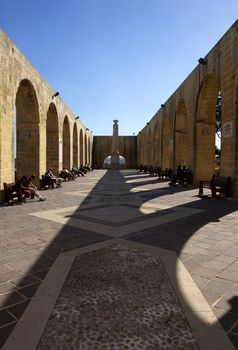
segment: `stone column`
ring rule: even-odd
[[[119,144],[118,127],[118,120],[113,120],[113,131],[112,142],[111,159],[111,167],[115,169],[119,168]]]

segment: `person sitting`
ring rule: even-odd
[[[183,173],[184,179],[184,183],[188,185],[192,185],[193,176],[192,172],[190,168],[186,166],[183,166]]]
[[[79,170],[85,174],[87,173],[87,171],[86,167],[82,164],[81,164],[79,169],[81,169]]]
[[[80,175],[83,176],[84,176],[84,174],[80,169],[73,165],[71,172],[72,172],[77,176],[79,177]]]
[[[157,174],[159,179],[162,178],[162,170],[160,166],[158,168]]]
[[[47,170],[44,175],[44,179],[46,184],[47,185],[52,188],[54,188],[56,185],[56,178],[53,174],[52,172],[52,168],[51,168]]]
[[[50,186],[54,189],[56,187],[61,187],[62,185],[62,183],[64,179],[60,177],[56,177],[53,173],[53,169],[51,168],[49,168],[46,172],[44,176],[47,180],[48,181]]]
[[[151,164],[149,167],[148,165],[148,171],[150,176],[154,176],[154,169]]]
[[[33,190],[29,186],[28,188],[27,178],[26,176],[22,176],[21,178],[16,181],[16,186],[15,186],[18,196],[18,200],[17,204],[21,204],[26,203],[26,199],[29,198],[34,199],[35,194]]]
[[[85,167],[88,172],[92,171],[92,169],[89,164],[86,164]]]
[[[70,180],[75,180],[76,176],[73,172],[70,171],[65,167],[64,166],[62,172],[61,170],[61,175],[65,182],[68,178],[68,182]]]
[[[32,195],[33,195],[40,199],[38,200],[42,202],[46,200],[46,198],[43,198],[37,188],[33,183],[34,179],[35,179],[35,175],[31,175],[30,177],[29,175],[26,181],[26,184],[28,188],[30,188]]]
[[[177,170],[176,174],[173,178],[169,184],[171,186],[175,185],[178,182],[180,186],[183,182],[184,176],[184,174],[183,169],[181,165],[180,164],[177,168]]]
[[[39,201],[45,201],[46,199],[45,197],[44,199],[38,191],[37,188],[33,183],[34,179],[35,179],[35,175],[30,175],[32,176],[26,177],[25,178],[23,182],[26,188],[30,190],[31,194],[31,198],[33,199],[35,195],[38,199],[39,197]]]
[[[80,171],[84,174],[88,173],[87,172],[87,168],[86,170],[85,165],[84,167],[82,163],[79,168]]]
[[[19,205],[25,203],[26,203],[26,194],[24,193],[23,192],[24,187],[23,183],[23,179],[21,177],[19,180],[19,177],[16,181],[16,183],[15,187],[18,197],[18,199],[17,204]],[[27,193],[28,196],[30,194],[28,193]]]

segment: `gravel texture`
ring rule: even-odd
[[[164,267],[159,257],[149,253],[116,245],[81,255],[76,258],[55,305],[37,349],[42,350],[77,350],[81,349],[90,350],[133,350],[137,349],[144,350],[199,350],[198,344],[193,335],[177,298],[175,291],[170,283]]]

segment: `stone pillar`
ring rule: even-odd
[[[114,169],[118,169],[119,167],[119,144],[118,127],[118,120],[113,120],[113,131],[112,142],[111,159],[111,168]]]

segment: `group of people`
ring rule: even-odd
[[[184,165],[184,166],[180,165],[178,166],[175,174],[174,174],[172,169],[171,168],[167,168],[164,170],[161,169],[161,167],[155,166],[155,167],[144,165],[141,164],[138,168],[140,172],[144,172],[145,174],[149,173],[151,177],[152,176],[158,176],[159,179],[165,179],[167,178],[172,180],[169,183],[170,186],[177,185],[175,184],[181,185],[185,185],[192,184],[192,181],[193,175],[190,168]]]
[[[76,176],[80,176],[80,175],[84,176],[88,172],[93,170],[89,165],[82,165],[78,168],[74,165],[70,171],[65,166],[62,170],[59,177],[54,174],[52,168],[48,169],[43,176],[45,184],[51,188],[57,188],[62,186],[62,182],[67,180],[75,180]],[[18,201],[17,203],[20,204],[26,203],[26,199],[34,199],[36,196],[40,201],[44,201],[47,199],[41,195],[37,188],[33,183],[36,175],[26,176],[25,175],[16,181],[15,189],[17,193]]]
[[[53,168],[49,168],[43,176],[44,181],[44,185],[43,187],[47,186],[51,188],[57,188],[62,186],[62,182],[66,181],[75,180],[77,176],[84,176],[87,172],[92,171],[92,168],[88,165],[83,166],[82,164],[78,169],[74,164],[71,170],[64,166],[59,175],[60,176],[56,176],[53,172]]]
[[[75,180],[77,176],[84,176],[87,172],[92,171],[92,168],[88,165],[84,165],[86,166],[81,165],[80,167],[76,167],[74,164],[72,168],[70,171],[67,167],[63,167],[62,171],[60,173],[60,177],[63,178],[63,181],[70,180]]]
[[[151,177],[152,176],[158,176],[159,179],[170,178],[172,177],[173,172],[171,168],[165,168],[163,171],[161,167],[155,166],[156,167],[144,165],[141,164],[139,167],[140,172],[149,173]]]

